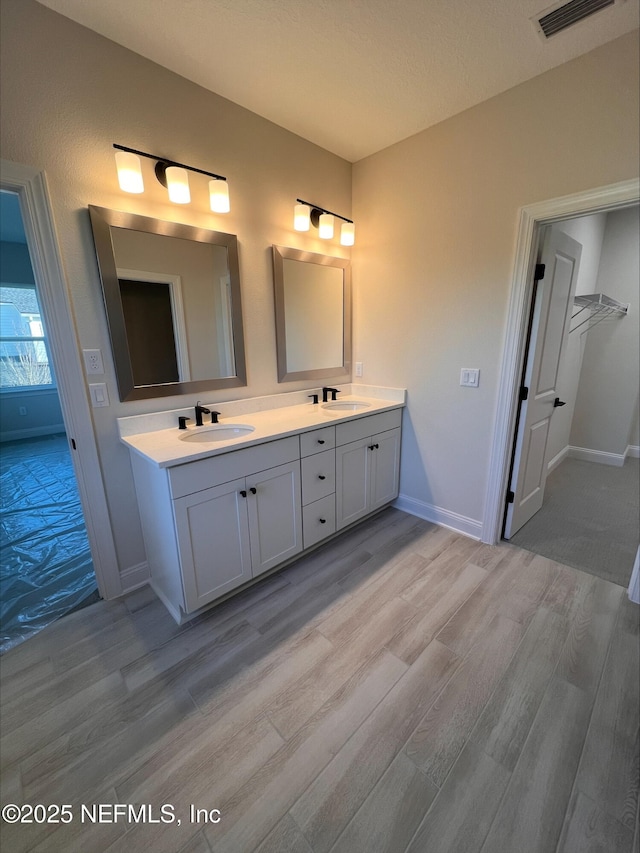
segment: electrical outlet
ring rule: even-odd
[[[363,375],[363,363],[361,362],[356,362],[355,365],[355,373],[356,377],[360,377],[360,379]]]
[[[26,416],[27,414],[27,407],[25,406],[19,406],[18,412],[20,416]]]
[[[84,349],[83,354],[86,373],[90,375],[104,374],[104,369],[101,350],[97,349]]]

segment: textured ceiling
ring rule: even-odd
[[[353,162],[637,28],[640,0],[621,0],[545,42],[530,19],[550,6],[549,0],[105,0],[38,0],[43,4],[128,48]]]

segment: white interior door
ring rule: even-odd
[[[507,511],[504,538],[508,539],[530,519],[542,506],[547,472],[546,451],[550,423],[555,408],[563,404],[558,395],[557,383],[560,361],[568,332],[582,248],[581,244],[551,226],[544,236],[540,260],[544,267],[544,277],[537,280],[523,386],[527,391],[520,409]]]

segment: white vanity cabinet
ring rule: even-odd
[[[336,425],[336,531],[346,527],[394,500],[398,496],[401,429],[401,413],[399,409]]]
[[[186,611],[193,611],[290,558],[302,550],[299,465],[296,461],[174,500],[175,525],[181,562]]]
[[[287,435],[261,440],[241,448],[221,451],[195,459],[158,464],[148,453],[130,453],[152,586],[178,623],[238,588],[243,588],[264,573],[286,563],[351,524],[393,501],[398,495],[401,411],[400,407],[333,423],[321,412],[315,429],[302,428]]]
[[[294,556],[302,550],[302,503],[298,436],[294,436],[165,469],[158,469],[134,454],[132,461],[152,586],[178,620]]]

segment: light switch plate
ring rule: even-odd
[[[109,406],[109,401],[106,383],[91,383],[89,387],[92,405],[93,408],[101,407],[105,407]]]
[[[460,385],[467,387],[479,387],[479,369],[462,368],[460,375]]]

